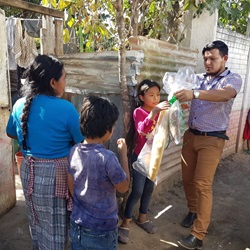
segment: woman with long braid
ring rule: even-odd
[[[17,138],[20,145],[21,145],[24,158],[21,165],[21,178],[26,204],[28,208],[29,226],[32,239],[33,249],[52,250],[65,250],[68,238],[67,217],[67,211],[72,203],[67,186],[67,168],[68,162],[67,158],[70,148],[76,143],[81,142],[84,138],[80,131],[79,115],[73,104],[61,98],[64,92],[66,82],[65,78],[66,74],[62,63],[52,56],[43,55],[39,55],[24,73],[26,81],[23,87],[23,97],[15,103],[6,128],[7,135],[12,138]]]

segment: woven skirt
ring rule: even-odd
[[[33,249],[50,250],[62,250],[66,249],[68,237],[68,220],[67,203],[69,199],[69,193],[67,187],[67,169],[68,163],[67,158],[64,158],[53,160],[42,159],[30,157],[25,157],[21,166],[21,179],[26,203],[28,211],[29,224],[33,247]]]

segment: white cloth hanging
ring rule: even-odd
[[[30,37],[27,33],[25,29],[24,31],[22,27],[21,20],[17,19],[16,23],[15,36],[15,49],[14,47],[15,54],[15,58],[16,62],[19,66],[23,68],[27,68],[34,59],[38,54],[36,47],[34,38]]]
[[[10,17],[6,19],[6,28],[7,40],[8,50],[8,54],[9,70],[15,70],[17,69],[17,65],[15,59],[14,47],[15,41],[15,34],[16,18]]]

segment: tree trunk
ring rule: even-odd
[[[123,0],[117,0],[116,2],[117,16],[117,23],[119,39],[119,52],[118,56],[119,80],[121,92],[121,96],[123,109],[123,114],[124,134],[124,138],[126,138],[126,136],[129,130],[129,127],[132,115],[131,106],[128,89],[126,79],[126,59],[125,38],[126,34],[125,33],[125,27],[123,11]],[[129,191],[124,194],[117,194],[118,202],[119,206],[118,208],[118,212],[121,217],[123,217],[124,212],[129,192]],[[128,141],[127,144],[129,143]]]
[[[139,0],[132,0],[130,1],[131,3],[131,22],[132,34],[133,36],[137,36],[138,34],[138,4]]]
[[[131,109],[130,107],[130,103],[127,84],[126,79],[126,59],[125,38],[126,36],[125,31],[125,27],[123,11],[123,0],[119,0],[116,2],[117,14],[117,21],[119,40],[119,54],[118,56],[119,80],[121,91],[121,96],[123,108],[124,116],[123,114],[124,134],[124,138],[127,133],[129,128],[128,127],[129,122],[130,118]]]

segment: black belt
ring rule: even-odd
[[[196,135],[207,136],[212,136],[221,138],[227,140],[229,140],[229,138],[226,134],[226,131],[217,131],[205,132],[190,128],[189,129],[192,133]]]

